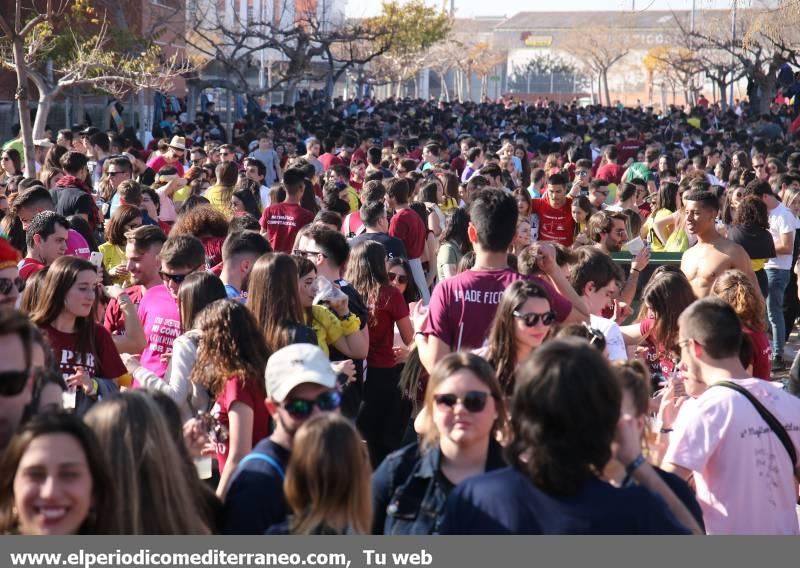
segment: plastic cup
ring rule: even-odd
[[[208,479],[212,477],[212,458],[207,456],[205,457],[194,458],[194,462],[198,475],[199,479]]]

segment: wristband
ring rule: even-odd
[[[633,272],[640,273],[642,272],[638,269],[632,267],[631,270],[632,274]]]
[[[640,453],[630,464],[626,466],[625,470],[626,474],[626,477],[631,477],[636,470],[646,462],[645,457]]]
[[[91,379],[91,383],[92,387],[90,391],[86,393],[88,394],[87,395],[91,397],[95,397],[97,394],[99,390],[99,385],[95,379]]]

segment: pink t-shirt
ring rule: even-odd
[[[141,365],[160,377],[164,377],[167,367],[167,362],[162,362],[161,358],[163,354],[171,351],[174,339],[181,333],[178,305],[164,284],[148,289],[145,293],[139,305],[138,314],[143,326],[147,342],[147,346],[140,356]]]
[[[169,165],[161,154],[156,154],[156,156],[152,158],[147,162],[147,166],[150,167],[157,175],[161,168],[168,165],[176,168],[179,177],[183,177],[184,173],[184,169],[183,166],[179,160]]]
[[[69,229],[68,231],[66,255],[78,257],[89,260],[91,252],[89,245],[85,238],[78,232],[73,229]]]
[[[701,506],[707,534],[800,534],[796,509],[798,490],[787,451],[748,399],[730,388],[720,386],[711,388],[696,399],[684,404],[675,423],[664,461],[695,471],[696,497]],[[775,384],[752,378],[734,381],[748,390],[784,425],[796,448],[800,449],[800,399],[785,392]]]
[[[424,333],[428,335],[433,335],[454,349],[473,349],[482,346],[487,337],[504,290],[515,281],[526,277],[509,269],[498,270],[469,270],[440,282],[434,289],[429,306],[429,315]],[[557,321],[562,322],[567,318],[572,308],[571,302],[562,296],[547,282],[537,276],[530,276],[529,279],[541,285],[547,293],[551,304],[551,308],[556,315]]]
[[[157,192],[159,196],[160,204],[158,219],[167,222],[175,222],[177,218],[177,213],[172,199],[167,195],[165,190],[162,189]]]

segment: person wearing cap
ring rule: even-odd
[[[19,261],[19,252],[4,238],[0,238],[0,309],[9,308],[15,308],[24,284],[20,277],[17,265]]]
[[[169,165],[175,167],[178,171],[178,176],[183,178],[184,174],[183,159],[186,151],[185,138],[181,136],[173,136],[169,144],[167,152],[163,154],[156,153],[147,163],[147,166],[157,173],[163,166]]]
[[[252,452],[241,461],[228,488],[223,515],[223,533],[228,534],[262,534],[270,527],[287,520],[288,510],[283,490],[283,483],[292,448],[295,433],[306,420],[319,413],[336,411],[340,404],[340,395],[336,389],[337,377],[327,357],[319,347],[309,344],[293,344],[278,350],[269,358],[265,373],[267,396],[265,404],[276,425],[272,435],[256,444]]]

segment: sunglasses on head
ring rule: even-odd
[[[13,279],[9,278],[0,278],[0,294],[6,295],[10,293],[13,287],[17,287],[16,288],[18,292],[22,292],[24,288],[24,283],[23,278],[17,277]]]
[[[283,403],[283,408],[293,417],[297,419],[303,419],[309,417],[313,411],[314,406],[317,406],[322,412],[333,411],[339,408],[341,401],[341,395],[336,391],[323,392],[316,400],[299,399],[301,398],[292,399]]]
[[[21,393],[29,377],[29,371],[4,371],[0,373],[0,396],[10,397],[11,396],[15,396]]]
[[[388,276],[389,282],[396,282],[399,284],[408,284],[408,276],[399,274],[392,272],[388,272]]]
[[[467,411],[473,413],[482,412],[486,405],[490,393],[483,391],[467,391],[462,398],[453,393],[439,394],[435,394],[433,398],[437,406],[452,409],[460,401],[462,405]]]
[[[543,325],[548,326],[552,324],[555,320],[555,314],[551,311],[546,312],[541,314],[532,312],[524,314],[514,310],[513,315],[516,319],[521,319],[527,327],[535,327],[541,321]]]

